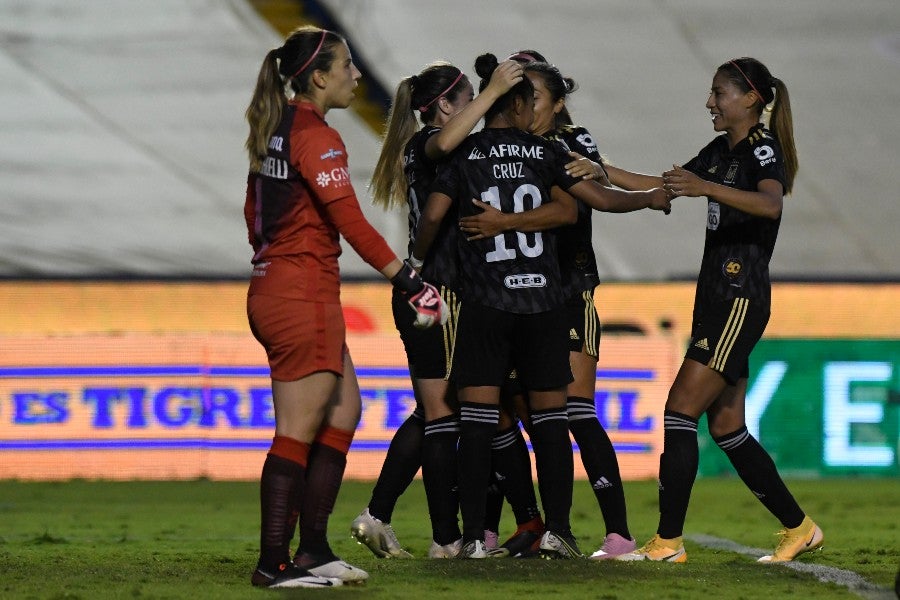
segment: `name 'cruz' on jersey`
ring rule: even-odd
[[[453,206],[459,218],[482,211],[468,200],[476,197],[502,212],[513,213],[534,209],[551,200],[550,190],[554,185],[566,190],[579,181],[566,174],[564,166],[570,159],[560,144],[511,128],[487,128],[469,136],[460,146],[453,157],[441,165],[431,191],[441,193],[453,199]],[[533,314],[554,309],[563,302],[555,233],[506,231],[487,239],[469,241],[462,237],[457,238],[454,254],[459,264],[460,286],[459,293],[464,302],[470,302],[517,314]]]

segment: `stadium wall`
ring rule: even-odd
[[[0,479],[257,479],[274,427],[266,357],[247,329],[244,305],[246,286],[243,282],[0,282],[0,308],[7,317],[0,325]],[[900,284],[779,283],[773,287],[773,319],[752,360],[747,409],[748,428],[768,447],[782,472],[789,476],[869,475],[897,477],[900,440]],[[624,478],[655,478],[662,444],[662,409],[689,335],[693,285],[686,283],[632,283],[602,285],[595,296],[604,326],[595,398],[598,414],[617,448]],[[365,407],[348,462],[348,478],[375,479],[392,435],[415,405],[403,350],[391,318],[389,285],[351,282],[342,289],[350,346],[359,377]],[[701,476],[728,473],[731,467],[706,434],[701,436]]]

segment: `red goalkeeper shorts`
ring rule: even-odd
[[[337,303],[325,303],[297,300],[258,294],[248,295],[247,310],[251,331],[267,352],[272,379],[280,381],[294,381],[319,371],[331,371],[339,376],[343,375],[343,360],[346,347],[345,340],[345,325],[341,305]]]

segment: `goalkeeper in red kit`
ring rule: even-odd
[[[387,277],[413,308],[408,317],[422,328],[446,321],[447,308],[436,289],[403,263],[364,217],[349,178],[347,151],[339,134],[324,121],[328,109],[349,107],[359,76],[346,41],[334,32],[305,26],[293,32],[281,47],[271,50],[264,59],[247,115],[250,131],[246,145],[250,164],[244,213],[253,252],[253,268],[246,307],[251,330],[266,351],[271,371],[275,423],[274,438],[262,469],[260,557],[250,582],[264,587],[322,587],[366,581],[368,573],[337,558],[327,540],[327,524],[341,484],[348,451],[361,413],[361,395],[345,338],[345,328],[340,300],[339,239],[342,235],[368,264]],[[299,545],[292,559],[289,547],[299,520]]]

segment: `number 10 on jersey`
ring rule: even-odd
[[[512,194],[512,212],[520,213],[525,211],[525,198],[530,196],[532,203],[530,210],[538,207],[542,204],[541,190],[533,184],[526,183],[519,186]],[[543,240],[541,231],[530,234],[516,231],[518,246],[523,255],[529,258],[539,257],[543,251]],[[505,233],[494,236],[494,250],[487,252],[485,258],[487,263],[516,259],[516,249],[507,247]],[[499,190],[498,186],[493,186],[480,194],[482,201],[489,204],[498,210],[503,211]],[[529,237],[533,239],[529,244]]]

